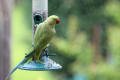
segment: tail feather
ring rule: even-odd
[[[16,71],[19,67],[21,65],[27,62],[31,57],[25,57],[16,67],[12,69],[10,73],[9,72],[6,78],[6,80],[8,80],[8,79],[11,75],[12,73]]]
[[[34,49],[32,52],[28,53],[25,57],[16,67],[11,70],[11,72],[9,72],[6,78],[6,80],[8,80],[8,79],[12,74],[13,73],[19,68],[19,66],[27,62],[34,54],[32,54],[36,51]]]

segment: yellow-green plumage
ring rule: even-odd
[[[42,52],[43,49],[46,48],[46,47],[53,37],[55,33],[55,26],[57,19],[59,19],[57,16],[53,15],[49,17],[43,22],[38,25],[35,33],[34,47],[34,48],[36,51],[35,52],[35,56],[36,60],[39,60],[39,57]]]

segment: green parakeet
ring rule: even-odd
[[[39,58],[43,50],[44,49],[45,49],[53,37],[56,31],[55,30],[55,24],[58,24],[60,21],[58,16],[54,15],[53,15],[51,16],[50,16],[43,22],[38,25],[37,26],[36,32],[35,33],[34,46],[32,51],[28,54],[27,54],[23,60],[9,73],[7,77],[8,78],[20,65],[25,63],[32,58],[34,58],[34,60],[39,61]]]
[[[38,25],[35,33],[34,46],[35,52],[35,56],[36,60],[39,60],[39,57],[42,52],[43,49],[46,48],[46,47],[53,37],[56,31],[55,30],[55,24],[60,22],[59,19],[59,17],[54,15],[53,15],[49,17],[44,21],[44,22]]]

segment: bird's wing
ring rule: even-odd
[[[43,24],[39,24],[39,26],[38,25],[35,33],[34,45],[35,46],[31,48],[28,53],[24,53],[26,54],[26,57],[33,56],[36,50],[36,46],[38,45],[36,45],[38,41],[38,37],[39,38],[37,34],[38,34],[39,30],[40,29],[41,31],[40,27],[41,28],[40,26]]]
[[[34,44],[34,48],[36,48],[39,44],[40,37],[39,36],[41,35],[43,28],[44,24],[42,23],[40,23],[37,27],[35,34]]]
[[[34,46],[35,49],[39,47],[41,49],[47,47],[48,47],[46,43],[48,42],[46,41],[50,41],[48,40],[50,39],[45,37],[48,36],[49,37],[49,35],[45,33],[48,31],[49,32],[48,28],[49,24],[48,26],[47,24],[43,22],[44,23],[42,23],[38,25],[35,33]]]

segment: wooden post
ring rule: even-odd
[[[93,28],[92,39],[92,44],[94,51],[94,56],[93,63],[96,64],[97,64],[100,58],[101,51],[100,50],[100,42],[101,38],[100,35],[101,37],[100,30],[100,25],[96,24]]]
[[[0,0],[0,80],[5,80],[5,78],[7,75],[9,71],[10,67],[10,51],[11,45],[10,47],[11,37],[11,17],[13,2],[13,0]]]
[[[32,44],[34,44],[34,36],[36,29],[36,24],[38,24],[42,21],[40,19],[41,17],[43,22],[47,17],[48,15],[48,0],[32,0],[32,17],[33,27],[32,31],[33,29],[33,39]],[[34,22],[37,21],[36,23]]]

